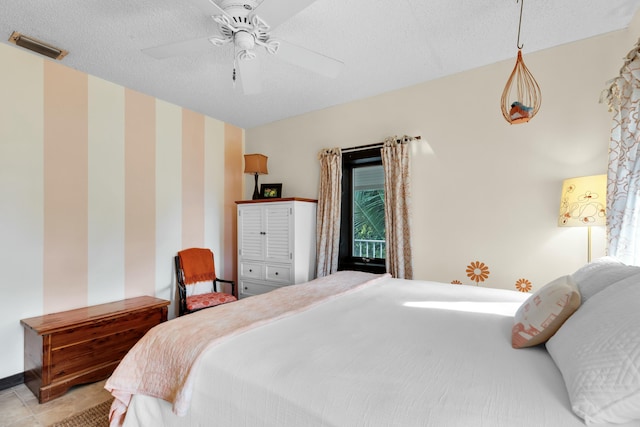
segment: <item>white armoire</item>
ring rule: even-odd
[[[307,282],[315,278],[316,254],[316,200],[297,198],[278,198],[237,201],[238,291],[240,298],[265,293],[283,286]]]

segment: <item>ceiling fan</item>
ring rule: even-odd
[[[340,61],[280,39],[272,39],[270,31],[317,0],[217,0],[188,0],[210,17],[217,23],[218,34],[203,38],[188,40],[142,49],[144,53],[158,59],[205,52],[213,47],[232,44],[234,48],[234,64],[232,77],[234,84],[236,79],[236,63],[244,94],[261,93],[261,76],[256,50],[261,48],[285,61],[328,77],[335,78],[340,72],[344,64]]]

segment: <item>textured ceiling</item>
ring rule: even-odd
[[[280,60],[262,50],[258,52],[262,77],[262,94],[244,95],[239,87],[232,84],[232,46],[212,47],[208,52],[159,60],[142,53],[141,49],[178,41],[216,35],[216,23],[190,0],[1,0],[0,27],[4,43],[14,30],[70,51],[62,64],[244,128],[248,128],[386,92],[515,57],[520,3],[512,0],[318,0],[274,29],[270,35],[343,61],[345,66],[337,78],[331,79]],[[640,5],[640,0],[524,0],[521,40],[525,54],[609,32],[626,28]]]

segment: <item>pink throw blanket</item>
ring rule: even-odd
[[[361,288],[389,276],[361,272],[343,271],[299,285],[287,286],[257,297],[252,297],[228,304],[190,314],[161,324],[150,330],[128,353],[108,380],[105,386],[115,398],[110,415],[110,426],[122,425],[129,402],[134,394],[146,394],[173,403],[173,412],[183,416],[188,410],[191,398],[194,376],[202,356],[206,350],[230,337],[275,320],[306,310],[335,297]]]

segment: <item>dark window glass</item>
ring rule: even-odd
[[[384,190],[384,175],[380,152],[380,148],[351,152],[343,153],[342,208],[339,265],[339,270],[352,270],[376,272],[384,272],[386,252],[385,233]]]

